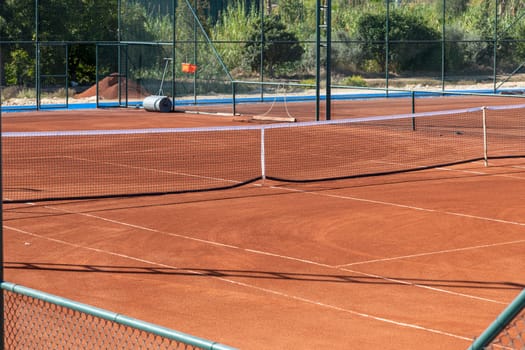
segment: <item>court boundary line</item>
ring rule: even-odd
[[[197,241],[202,243],[226,247],[234,249],[277,257],[281,258],[334,269],[345,269],[345,267],[370,262],[377,262],[377,259],[367,261],[357,262],[349,264],[333,265],[324,264],[309,260],[287,256],[246,248],[242,248],[235,246],[221,243],[173,233],[150,228],[143,226],[127,223],[87,213],[78,212],[50,206],[45,206],[46,208],[71,214],[85,216],[104,221],[137,229],[164,234],[170,236]],[[525,223],[498,219],[448,211],[444,211],[401,204],[397,203],[367,199],[351,196],[345,196],[326,193],[303,190],[294,188],[271,186],[263,186],[271,189],[286,190],[291,192],[322,196],[339,199],[347,200],[351,200],[374,204],[385,205],[399,208],[461,217],[511,225],[525,226]],[[439,291],[449,294],[453,294],[469,298],[482,300],[495,303],[502,303],[498,301],[482,298],[471,295],[453,292],[443,289],[432,288],[432,290]],[[510,242],[502,242],[492,245],[457,248],[459,250],[470,250],[515,243],[521,243],[521,241],[512,241]],[[442,251],[420,253],[425,255],[444,254],[455,250],[444,250]],[[393,257],[384,259],[396,260],[409,258],[413,256],[407,256],[403,257]],[[349,271],[367,276],[367,273],[349,270]],[[430,288],[430,287],[417,284],[412,285],[423,288]],[[396,282],[402,284],[406,284],[405,281],[400,280]],[[378,278],[375,274],[370,276]],[[486,174],[490,177],[494,174]],[[385,276],[383,279],[388,280]],[[27,204],[33,205],[31,202]]]
[[[409,285],[437,292],[489,302],[500,304],[506,303],[442,289],[376,275],[345,268],[352,265],[338,265],[334,266],[286,256],[239,247],[172,233],[110,219],[88,213],[77,212],[49,206],[44,207],[76,215],[87,216],[92,218],[130,227],[140,230],[145,230],[197,241],[202,243],[225,247],[260,254],[278,257],[284,259],[299,261],[332,269],[341,270],[385,280],[404,285]],[[371,319],[400,326],[448,336],[469,341],[471,338],[435,329],[397,321],[321,302],[285,293],[267,288],[258,287],[252,284],[235,281],[224,277],[210,276],[225,282],[277,295],[330,309],[336,310]],[[351,196],[344,196],[297,189],[272,186],[264,186],[267,188],[285,190],[292,192],[323,196],[332,198],[357,201],[390,206],[400,208],[455,216],[512,225],[525,226],[525,223],[453,212],[419,207],[384,201],[373,200]],[[172,266],[101,249],[67,242],[33,233],[6,225],[5,228],[21,233],[42,239],[48,240],[67,245],[121,257],[168,268],[177,268]],[[477,247],[482,248],[506,244],[519,243],[523,241],[515,241]],[[198,275],[203,273],[186,268],[185,270]],[[476,249],[476,247],[466,247],[459,250]],[[444,253],[448,251],[441,251],[433,254]],[[486,174],[494,177],[497,174]]]
[[[244,287],[275,295],[309,304],[337,311],[343,312],[357,316],[401,327],[408,328],[450,337],[471,342],[473,338],[443,331],[436,329],[394,320],[365,313],[310,299],[301,297],[271,289],[256,286],[252,284],[232,280],[227,278],[216,276],[207,276],[227,283]],[[76,248],[90,250],[99,253],[106,254],[126,259],[128,259],[166,268],[177,269],[176,266],[156,262],[98,248],[84,246],[66,241],[37,234],[24,230],[5,225],[4,228],[40,239],[51,241],[55,243],[62,244]],[[196,275],[201,275],[204,273],[189,269],[183,269]]]
[[[145,226],[132,224],[88,213],[78,212],[50,206],[45,206],[45,208],[70,214],[83,216],[145,231],[158,233],[174,237],[196,241],[201,243],[224,247],[249,252],[256,254],[278,257],[279,258],[332,269],[345,270],[366,276],[384,279],[390,281],[395,281],[400,284],[405,284],[409,283],[402,280],[391,279],[375,275],[370,275],[364,272],[354,271],[345,268],[349,266],[376,262],[382,259],[376,259],[348,264],[334,265],[325,264],[305,259],[288,256],[247,248],[242,248],[237,246],[211,241],[174,233],[151,228]],[[464,214],[409,206],[386,202],[380,202],[379,204],[388,205],[401,208],[432,212],[440,214],[453,215],[469,218],[492,221],[505,224],[513,224],[525,227],[525,223],[520,223],[490,218],[469,216],[468,214]],[[525,242],[525,240],[516,240],[514,241],[502,242],[489,245],[483,245],[429,252],[407,256],[385,258],[384,261],[391,260],[389,261],[411,258],[417,256],[444,254],[449,252],[478,249]],[[436,291],[494,303],[505,304],[498,301],[479,297],[467,294],[454,292],[444,289],[440,289],[417,284],[411,284],[421,288],[430,288]],[[326,196],[341,199],[358,200],[378,204],[377,201],[360,199],[354,197],[327,195],[329,194],[319,194]],[[300,193],[320,195],[314,192],[301,190]],[[271,187],[275,189],[282,189],[277,187]]]
[[[368,203],[383,205],[414,210],[432,213],[438,213],[455,216],[487,221],[521,226],[525,226],[525,222],[512,221],[468,214],[449,211],[443,211],[436,209],[426,208],[391,202],[369,199],[353,196],[339,195],[299,189],[288,187],[283,187],[269,186],[277,189],[290,191],[290,192],[310,194],[315,195],[341,199],[346,200],[350,200]],[[487,175],[491,176],[493,175],[489,174]]]
[[[399,256],[387,258],[368,260],[345,264],[340,265],[336,265],[337,268],[345,268],[351,266],[361,265],[374,263],[381,262],[399,260],[408,259],[426,256],[451,253],[465,251],[494,247],[508,245],[525,243],[525,239],[517,240],[490,244],[486,244],[468,247],[449,249],[439,251],[422,253]]]

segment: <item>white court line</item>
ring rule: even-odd
[[[525,227],[525,222],[512,221],[460,213],[419,207],[390,202],[366,199],[353,196],[334,195],[334,194],[314,192],[289,188],[271,186],[271,188],[289,190],[287,191],[323,196],[347,200],[352,200],[401,208],[440,214],[450,215],[472,219],[492,222],[506,224],[521,226]],[[360,274],[367,275],[371,277],[387,279],[386,277],[378,276],[348,269],[345,267],[361,264],[373,263],[383,261],[407,259],[419,256],[442,254],[453,252],[487,248],[504,245],[515,244],[519,244],[525,242],[525,240],[516,240],[518,241],[503,242],[487,245],[459,248],[455,249],[424,253],[398,257],[371,260],[335,266],[334,267],[347,271]],[[431,287],[418,284],[414,284],[400,280],[394,280],[398,283],[407,283],[418,287],[456,295],[469,297],[469,298],[504,304],[500,302],[461,293],[452,292],[445,289]]]
[[[525,180],[525,177],[512,175],[504,174],[487,174],[496,177],[501,177],[510,178],[514,179]]]
[[[486,174],[486,173],[478,171],[472,171],[459,169],[455,169],[446,167],[439,167],[419,166],[415,166],[416,169],[427,170],[437,170],[448,171],[461,172],[473,174],[482,175]],[[400,165],[404,166],[407,164],[402,163],[390,162],[374,160],[371,162],[375,163],[384,164],[396,165]]]
[[[287,260],[291,260],[313,265],[334,269],[340,271],[344,271],[376,279],[399,284],[402,285],[408,285],[441,293],[482,301],[496,304],[507,305],[507,302],[502,302],[491,299],[480,297],[473,295],[451,291],[442,288],[438,288],[416,283],[409,282],[405,280],[391,278],[383,276],[367,273],[346,268],[347,265],[343,265],[335,266],[323,264],[304,259],[295,258],[257,250],[248,249],[244,249],[245,251],[263,255],[271,256]]]
[[[445,293],[499,304],[507,304],[498,301],[482,298],[476,296],[453,292],[446,290],[422,285],[400,280],[392,279],[382,276],[373,275],[347,269],[340,266],[332,266],[319,263],[312,261],[260,251],[240,248],[232,245],[228,245],[206,240],[161,231],[137,225],[121,222],[91,214],[75,212],[47,206],[47,208],[58,210],[72,214],[88,216],[93,218],[131,227],[137,229],[145,230],[197,241],[202,243],[216,245],[233,249],[242,250],[248,252],[267,255],[289,260],[299,261],[307,264],[311,264],[350,272],[398,283],[431,290],[437,292]],[[287,294],[271,289],[258,287],[250,284],[234,281],[226,278],[213,276],[215,278],[230,283],[262,291],[269,293],[335,310],[342,311],[355,315],[393,324],[399,326],[411,328],[471,341],[471,338],[420,326],[387,319],[351,310],[309,299]],[[352,200],[384,205],[422,211],[433,212],[501,223],[525,226],[525,223],[509,221],[485,217],[475,216],[459,213],[436,210],[381,201],[372,200],[348,196],[335,195],[281,187],[269,186],[269,188],[314,195],[318,195],[348,200]],[[7,226],[5,228],[37,237],[81,248],[144,262],[159,266],[174,268],[174,267],[137,258],[121,254],[90,247],[85,247],[35,234],[30,233]],[[477,247],[461,248],[462,249],[476,249]],[[511,244],[514,242],[508,242],[505,244]],[[195,274],[203,274],[196,271]]]
[[[41,156],[39,157],[30,157],[16,158],[17,161],[36,160],[41,159],[47,160],[48,159],[66,159],[69,157],[59,156]]]
[[[408,282],[401,280],[396,280],[385,277],[372,275],[362,272],[349,270],[344,268],[353,264],[335,266],[319,263],[314,261],[281,255],[263,251],[250,249],[246,249],[231,245],[228,245],[216,242],[168,232],[106,218],[93,214],[77,212],[50,206],[46,206],[46,208],[74,215],[78,215],[108,222],[119,225],[180,238],[196,241],[207,244],[215,245],[262,255],[266,255],[288,260],[300,262],[332,269],[344,270],[370,277],[379,278],[389,281],[395,281],[400,284],[407,284]],[[307,194],[310,194],[348,200],[354,200],[403,208],[408,209],[453,215],[481,220],[492,221],[499,223],[525,226],[525,223],[514,222],[484,217],[471,216],[471,215],[410,206],[387,202],[371,200],[348,196],[335,195],[324,193],[312,192],[303,190],[269,186],[269,188],[280,190],[284,189],[289,191]],[[410,284],[416,287],[422,288],[453,295],[500,304],[506,304],[498,301],[482,298],[472,295],[454,292],[444,289],[431,287],[418,284]],[[504,242],[492,245],[460,248],[456,250],[450,250],[447,252],[487,248],[499,245],[521,243],[521,241],[515,241],[511,242]],[[437,254],[445,254],[447,250],[423,253],[421,253],[426,255]],[[406,259],[411,257],[398,257],[390,259]],[[360,262],[363,264],[371,262],[376,262],[376,260]]]
[[[69,214],[82,216],[104,221],[123,226],[135,229],[156,233],[159,233],[170,236],[195,241],[202,243],[235,249],[240,249],[239,247],[218,242],[207,240],[197,238],[178,234],[159,230],[120,221],[106,218],[99,216],[91,214],[72,211],[61,208],[50,206],[44,206],[45,208]],[[34,205],[34,203],[26,203],[30,205]]]
[[[490,173],[481,171],[477,171],[464,169],[458,169],[450,167],[435,167],[419,166],[415,167],[423,170],[427,169],[428,170],[438,170],[443,171],[458,172],[471,174],[482,175],[486,175],[498,177],[503,177],[510,178],[521,179],[525,180],[525,177],[516,176],[512,175],[504,174]],[[404,165],[406,164],[400,163],[381,161],[373,161],[373,162],[383,164],[400,165]],[[514,168],[525,169],[525,166],[505,166],[507,167]],[[482,164],[484,162],[478,162]],[[477,163],[476,161],[472,163]]]
[[[465,251],[496,247],[501,246],[508,245],[525,243],[525,239],[523,240],[519,240],[489,244],[467,247],[451,249],[444,250],[424,253],[414,254],[409,255],[386,258],[369,260],[340,265],[335,266],[338,268],[342,268],[351,266],[382,262],[398,260],[402,260],[420,257],[434,255],[451,253]]]
[[[504,305],[508,305],[508,302],[501,302],[486,298],[476,296],[468,294],[451,291],[446,289],[429,286],[423,284],[415,283],[409,281],[390,278],[373,274],[357,271],[346,268],[340,268],[340,270],[362,275],[373,278],[380,279],[387,281],[404,285],[412,286],[420,288],[438,292],[452,295],[486,302],[499,304]]]
[[[435,209],[426,208],[390,202],[369,199],[353,196],[324,193],[286,187],[268,186],[271,188],[282,190],[286,190],[292,192],[315,195],[320,196],[362,202],[376,204],[413,210],[432,213],[436,213],[461,217],[506,224],[521,226],[525,226],[525,222],[512,221],[487,217],[480,216],[449,211],[443,211]]]
[[[239,184],[243,182],[238,181],[220,178],[191,174],[180,172],[164,170],[135,166],[113,162],[93,160],[84,158],[67,156],[67,158],[79,161],[83,161],[98,164],[103,164],[121,167],[121,168],[125,168],[137,170],[142,170],[150,172],[168,174],[173,175],[177,175],[210,180],[226,182]]]
[[[293,300],[324,308],[347,313],[364,318],[370,319],[400,327],[414,329],[454,338],[471,342],[472,338],[414,324],[397,321],[337,306],[298,296],[285,293],[272,289],[260,287],[250,284],[229,279],[224,277],[212,276],[207,277],[219,280],[231,284],[236,285]],[[28,231],[15,228],[10,226],[4,225],[5,228],[13,231],[33,237],[77,248],[118,257],[149,264],[163,268],[176,269],[181,269],[175,266],[156,262],[102,249],[84,246],[77,244],[36,234]],[[185,269],[183,270],[198,275],[203,275],[203,272]]]

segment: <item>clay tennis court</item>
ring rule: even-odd
[[[140,197],[4,204],[5,280],[243,349],[466,349],[525,286],[523,255],[525,251],[525,158],[492,159],[488,168],[481,161],[400,174],[308,183],[288,183],[264,180],[227,190]],[[134,109],[16,113],[3,115],[3,131],[29,131],[156,128],[244,125],[248,123],[231,117],[184,114],[156,114]],[[368,115],[395,113],[393,104],[378,110],[366,107]]]

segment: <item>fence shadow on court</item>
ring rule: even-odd
[[[65,216],[77,214],[85,214],[163,206],[171,206],[224,201],[245,198],[254,198],[291,195],[301,191],[310,192],[320,192],[333,190],[407,184],[444,181],[454,179],[466,179],[484,177],[513,175],[525,173],[523,165],[513,168],[499,166],[502,170],[498,172],[483,173],[479,171],[479,167],[462,169],[455,172],[445,169],[442,174],[436,175],[436,169],[431,169],[432,173],[421,171],[414,171],[386,176],[373,176],[357,178],[299,183],[270,182],[242,187],[235,190],[213,190],[207,191],[207,195],[203,197],[194,197],[190,192],[189,197],[183,194],[171,195],[159,195],[116,198],[114,202],[98,199],[90,199],[54,202],[28,203],[28,205],[4,206],[4,213],[13,214],[13,217],[4,217],[4,222],[28,219]],[[87,210],[66,210],[50,211],[49,209],[67,208],[69,205],[88,202],[103,203],[103,208]],[[144,198],[164,198],[160,201],[145,202]],[[276,192],[261,192],[256,189],[270,188]],[[475,168],[476,172],[470,171]]]
[[[319,274],[278,271],[239,270],[223,269],[181,268],[165,268],[142,266],[101,265],[83,264],[65,264],[30,262],[5,262],[4,269],[9,270],[33,270],[55,272],[94,273],[106,274],[155,275],[200,277],[253,279],[264,280],[277,280],[295,282],[305,282],[347,284],[398,285],[402,283],[409,285],[436,287],[482,289],[501,290],[505,289],[512,290],[520,290],[525,288],[525,284],[506,281],[486,281],[439,279],[428,279],[386,276],[377,277],[353,274]]]

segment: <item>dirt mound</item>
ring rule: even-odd
[[[98,87],[99,93],[99,98],[109,100],[118,99],[119,95],[119,78],[117,72],[110,75],[99,81]],[[150,95],[147,91],[136,82],[129,79],[127,80],[128,94],[128,98],[143,98]],[[73,96],[76,98],[87,98],[96,96],[97,90],[96,84],[86,90]],[[121,97],[124,98],[126,89],[126,79],[123,77],[120,78],[120,85]]]

